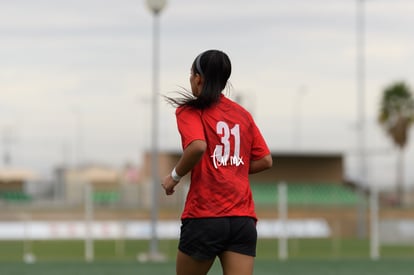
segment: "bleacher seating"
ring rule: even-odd
[[[93,201],[98,204],[111,204],[119,201],[120,199],[120,195],[118,192],[114,191],[95,191],[93,194]]]
[[[328,183],[324,182],[318,183],[300,183],[296,182],[294,183],[287,183],[288,200],[288,204],[307,205],[353,205],[358,202],[358,195],[353,190],[346,186],[336,183]],[[252,182],[251,186],[256,205],[277,204],[279,199],[277,184],[269,183],[258,183]]]
[[[21,191],[5,191],[0,193],[0,199],[4,200],[8,202],[26,202],[31,200],[31,197],[27,194]]]

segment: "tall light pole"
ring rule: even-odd
[[[72,110],[74,117],[75,122],[74,145],[74,165],[75,169],[80,169],[82,165],[82,161],[84,161],[83,157],[84,151],[83,153],[84,145],[84,127],[83,125],[84,121],[82,109],[76,107]]]
[[[159,204],[158,200],[159,194],[159,188],[160,184],[158,167],[159,153],[158,143],[159,127],[159,109],[158,105],[159,83],[159,72],[160,28],[159,17],[166,4],[166,0],[145,0],[148,7],[153,14],[153,49],[152,56],[153,60],[152,81],[152,123],[151,140],[152,144],[151,155],[152,192],[151,225],[151,237],[149,257],[153,260],[159,259],[158,244],[157,226],[158,220]]]
[[[292,147],[298,149],[301,147],[302,125],[302,107],[303,97],[307,94],[307,90],[306,86],[301,86],[297,91],[294,96],[293,103],[293,115],[292,113],[293,120],[292,125],[293,129],[292,136]]]
[[[14,129],[12,126],[8,125],[3,127],[2,132],[2,136],[3,154],[3,158],[4,166],[10,166],[12,161],[12,152],[11,154],[12,148],[11,150],[12,145],[15,141]]]
[[[358,233],[359,237],[365,237],[365,207],[363,201],[363,188],[367,180],[367,161],[366,138],[365,89],[365,0],[356,0],[356,75],[357,105],[357,142],[359,165],[358,163],[359,171],[359,192],[361,201],[358,212]]]

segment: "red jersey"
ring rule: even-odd
[[[207,148],[199,163],[191,170],[191,182],[184,209],[181,218],[196,218],[238,216],[247,216],[257,219],[248,176],[250,161],[260,159],[269,154],[270,152],[263,137],[249,112],[238,104],[221,95],[219,102],[208,109],[200,110],[190,107],[179,107],[176,111],[177,124],[181,137],[183,150],[194,140],[202,140],[207,142]]]

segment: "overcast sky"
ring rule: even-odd
[[[0,0],[0,117],[1,153],[3,157],[5,148],[11,153],[11,166],[31,168],[45,175],[60,163],[98,162],[120,167],[126,162],[140,163],[142,152],[149,148],[151,122],[150,118],[152,29],[152,17],[143,0],[16,0],[12,1]],[[161,50],[160,93],[166,94],[188,84],[190,65],[197,54],[207,49],[220,49],[228,53],[233,65],[231,98],[240,96],[244,104],[253,114],[274,152],[295,150],[344,152],[349,160],[355,157],[357,111],[356,62],[356,0],[225,0],[194,1],[186,0],[170,1],[161,15]],[[376,120],[381,93],[385,86],[402,79],[414,88],[414,2],[410,0],[367,0],[365,5],[366,25],[366,90],[366,109],[370,155],[370,179],[384,183],[393,182],[395,155],[391,143],[379,127]],[[173,110],[160,99],[161,116],[160,131],[161,149],[180,149]],[[407,166],[412,166],[414,155],[412,134],[407,149]],[[356,171],[355,162],[347,161],[347,173],[351,175]],[[414,173],[407,171],[407,181],[414,186]]]

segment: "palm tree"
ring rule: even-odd
[[[384,89],[380,109],[378,120],[385,131],[390,137],[398,150],[396,182],[396,190],[398,202],[401,202],[403,192],[404,180],[404,150],[408,139],[409,129],[414,121],[414,101],[409,86],[402,81],[400,82],[395,82]]]

